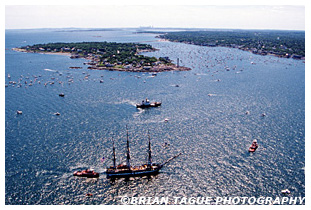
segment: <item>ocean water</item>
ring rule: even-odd
[[[305,196],[305,64],[299,60],[256,55],[236,49],[204,47],[177,43],[159,41],[154,34],[137,34],[134,30],[92,31],[42,30],[6,30],[5,73],[5,116],[5,204],[120,204],[120,196],[172,197],[233,197],[237,196],[256,197],[282,197],[281,190],[288,188],[292,197]],[[168,56],[175,61],[179,58],[180,64],[192,68],[190,72],[163,72],[154,77],[147,73],[140,73],[88,70],[84,59],[70,59],[68,56],[14,52],[11,48],[38,43],[59,42],[77,42],[80,41],[98,41],[137,42],[151,44],[160,51],[144,53],[149,56]],[[148,130],[151,137],[154,162],[162,162],[180,152],[183,154],[165,166],[159,174],[150,178],[139,178],[110,182],[103,173],[106,167],[112,165],[112,137],[115,141],[118,163],[125,162],[126,126],[128,126],[131,151],[131,161],[133,165],[143,164],[147,159]],[[135,104],[147,97],[151,100],[162,101],[162,107],[144,110],[136,109]],[[77,178],[72,175],[74,171],[89,168],[102,173],[98,179]],[[254,139],[258,139],[259,147],[255,153],[249,154],[248,148]],[[70,69],[71,66],[79,66],[83,69]],[[23,115],[17,115],[16,110],[22,110]],[[64,93],[66,97],[59,97],[58,93]],[[163,147],[164,142],[169,143],[169,147]],[[92,197],[84,196],[88,193],[93,193]],[[60,116],[53,115],[58,111]],[[169,121],[163,122],[166,117]]]

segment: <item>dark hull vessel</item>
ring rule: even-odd
[[[126,178],[133,177],[137,177],[150,176],[158,174],[162,166],[158,164],[153,164],[149,169],[147,165],[145,165],[137,167],[132,167],[129,169],[119,169],[118,166],[115,170],[113,167],[108,169],[107,170],[106,172],[108,180],[109,179]]]
[[[140,104],[136,104],[136,107],[139,108],[143,108],[156,107],[161,106],[161,102],[155,102],[153,103],[148,104],[150,105]]]
[[[161,106],[162,103],[160,102],[152,102],[150,103],[148,99],[144,100],[143,99],[142,103],[138,104],[136,104],[136,107],[139,108],[143,108],[156,107]]]
[[[107,178],[110,179],[124,178],[137,177],[150,176],[158,174],[162,167],[171,160],[179,156],[181,153],[171,158],[162,164],[152,163],[150,137],[148,133],[149,140],[148,149],[148,160],[146,164],[139,166],[131,166],[130,161],[130,150],[129,146],[128,131],[127,133],[127,150],[126,154],[127,160],[126,164],[124,164],[116,165],[116,160],[114,142],[113,145],[113,166],[110,166],[106,171]]]

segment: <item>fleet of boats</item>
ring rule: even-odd
[[[128,130],[127,131],[127,136],[126,159],[126,163],[117,165],[116,162],[116,153],[115,149],[114,140],[113,142],[112,155],[113,165],[107,168],[105,172],[107,179],[115,180],[116,179],[122,178],[139,177],[157,175],[165,164],[169,163],[172,160],[176,158],[182,154],[180,153],[172,157],[164,162],[160,164],[158,163],[154,163],[152,160],[152,154],[150,136],[148,132],[148,159],[146,163],[142,165],[136,166],[132,166],[130,160],[131,160],[130,153],[129,139]],[[92,178],[97,178],[99,177],[99,173],[89,169],[85,169],[87,170],[79,171],[75,171],[73,174],[74,176]],[[166,142],[165,146],[169,146],[168,142],[167,144]]]
[[[126,178],[133,177],[149,176],[158,174],[164,165],[171,160],[179,156],[180,154],[173,157],[164,163],[161,164],[152,162],[152,154],[151,148],[150,135],[148,134],[149,141],[148,146],[148,160],[145,164],[137,166],[132,166],[130,162],[130,151],[128,135],[128,130],[127,133],[126,164],[122,164],[116,165],[116,156],[114,142],[113,145],[113,165],[107,168],[105,173],[108,179]],[[73,174],[74,176],[91,178],[95,178],[99,177],[99,173],[89,169],[79,171],[75,171]],[[136,107],[141,109],[153,107],[158,107],[162,105],[162,102],[150,102],[148,98],[147,98],[140,103],[136,104]],[[255,152],[258,147],[257,139],[255,139],[249,148],[248,152]],[[34,76],[35,77],[34,81],[31,80],[29,84],[30,85],[34,84],[38,77]],[[54,81],[49,81],[51,82],[45,83],[45,87],[48,83],[50,84],[54,84]],[[60,98],[66,95],[63,93],[59,93]],[[22,110],[17,110],[17,114],[22,114]],[[9,84],[16,84],[16,81],[10,81]],[[163,122],[167,122],[170,120],[166,117]],[[260,116],[264,117],[267,115],[263,112]],[[60,115],[60,112],[55,112],[54,115]],[[165,143],[166,144],[161,146],[166,147],[170,144]],[[245,113],[247,115],[251,113],[247,110]],[[20,82],[24,78],[21,74]],[[68,77],[70,78],[69,82],[73,82],[72,78]],[[11,79],[10,73],[7,78]],[[101,78],[100,83],[104,82]],[[158,74],[152,74],[153,77]],[[25,84],[28,84],[27,81],[24,81]],[[25,79],[29,79],[29,77],[25,77]],[[51,79],[53,80],[56,78],[52,77]],[[179,85],[175,85],[175,87],[179,87]],[[89,75],[85,77],[87,79]],[[208,96],[212,96],[209,93]],[[39,80],[39,84],[41,83]],[[6,87],[8,86],[6,83]],[[61,84],[63,83],[59,82]]]

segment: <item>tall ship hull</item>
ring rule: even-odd
[[[148,169],[149,168],[143,169],[143,168],[141,169],[133,168],[125,170],[118,170],[111,169],[113,170],[108,169],[106,172],[107,178],[110,179],[124,178],[135,177],[139,177],[148,176],[157,175],[162,167],[160,166],[152,166],[152,168]],[[144,167],[146,166],[142,166],[140,167]]]

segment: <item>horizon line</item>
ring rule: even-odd
[[[100,29],[189,29],[208,30],[266,30],[285,31],[305,31],[305,29],[278,29],[264,28],[266,29],[258,28],[215,28],[195,27],[163,27],[143,26],[139,26],[137,27],[89,27],[91,28],[85,27],[64,27],[58,28],[58,27],[30,28],[5,28],[5,30],[37,30],[42,29],[40,30],[55,29],[81,29],[85,30]]]

